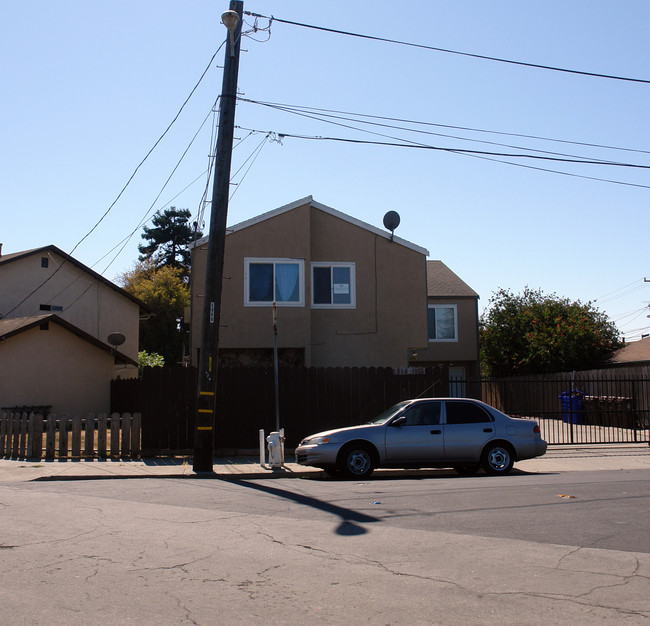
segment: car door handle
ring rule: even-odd
[[[493,429],[491,428],[485,428],[484,427],[483,432],[488,433],[493,432]]]
[[[433,434],[441,434],[442,431],[437,429],[433,430],[431,430],[430,433]]]

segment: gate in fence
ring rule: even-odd
[[[0,416],[0,457],[16,459],[27,458],[39,460],[43,458],[49,460],[105,458],[109,457],[134,458],[140,456],[141,426],[140,414],[119,413],[94,415],[89,413],[86,417],[50,414],[45,417],[40,413],[14,412],[2,412]]]

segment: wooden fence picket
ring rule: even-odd
[[[81,430],[82,432],[81,416],[75,415],[72,419],[71,444],[71,454],[72,458],[81,458]]]
[[[66,413],[59,419],[59,458],[66,458],[68,451],[68,442],[69,438],[68,433],[68,426],[71,422],[71,418]]]
[[[95,427],[95,418],[94,414],[88,413],[84,421],[84,433],[85,439],[84,454],[85,458],[93,458],[95,447],[94,443]]]
[[[30,443],[29,452],[30,457],[36,460],[41,460],[42,454],[43,416],[40,414],[31,413],[29,417],[28,438]]]
[[[122,417],[122,426],[121,455],[124,457],[129,457],[131,454],[131,417],[130,413],[125,413]]]
[[[20,414],[14,414],[13,421],[12,419],[13,424],[12,431],[13,438],[12,445],[12,453],[14,457],[19,458],[20,429]]]
[[[99,458],[106,458],[107,446],[107,429],[108,419],[106,413],[101,413],[98,419],[98,431],[97,450],[97,454]]]
[[[120,423],[120,415],[117,413],[113,413],[111,416],[111,422],[110,455],[114,457],[120,456],[119,455]]]
[[[55,460],[56,432],[56,416],[53,414],[49,414],[47,420],[46,445],[46,451],[45,458],[48,460]]]
[[[19,454],[22,458],[26,456],[27,446],[28,419],[28,413],[22,413],[20,419],[20,437]]]

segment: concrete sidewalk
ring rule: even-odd
[[[197,474],[192,471],[192,457],[173,457],[147,458],[138,460],[122,459],[64,461],[40,461],[0,459],[0,481],[127,479],[134,479],[150,477],[167,478],[210,478],[233,479],[290,478],[318,478],[324,475],[321,470],[296,464],[292,455],[288,457],[284,467],[275,469],[260,465],[259,458],[248,457],[214,458],[214,472]],[[552,446],[543,457],[522,461],[515,464],[514,472],[539,473],[554,473],[577,471],[650,469],[650,447],[646,444],[614,444],[610,445],[571,446]],[[422,470],[407,470],[379,469],[372,475],[376,477],[402,477],[449,473],[448,469]]]

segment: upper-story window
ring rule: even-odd
[[[280,306],[304,306],[304,260],[297,259],[245,258],[245,306],[270,306],[275,302]]]
[[[338,263],[318,262],[312,264],[312,308],[355,308],[356,304],[355,279],[355,263]]]
[[[458,341],[457,320],[457,306],[448,304],[442,305],[428,304],[428,336],[430,342],[441,341],[445,341],[449,342]]]

